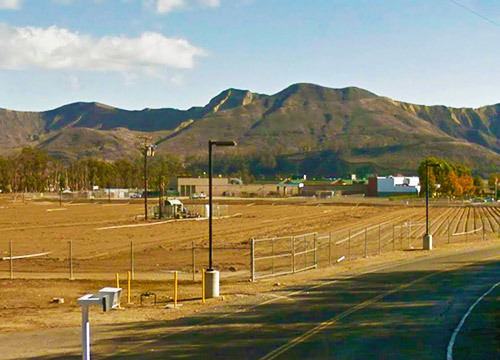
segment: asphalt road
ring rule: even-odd
[[[456,337],[452,353],[447,354],[450,338],[463,317],[478,298],[500,281],[500,244],[469,252],[443,256],[432,256],[415,261],[371,269],[368,273],[356,275],[345,274],[336,278],[326,278],[311,286],[281,289],[270,294],[245,299],[209,312],[171,322],[145,324],[121,330],[128,336],[96,340],[95,349],[106,349],[106,353],[115,352],[112,356],[95,354],[94,359],[263,359],[446,359],[450,355],[455,359],[500,359],[500,318],[499,314],[500,286],[493,289],[470,313]],[[77,356],[53,356],[36,359],[77,359]]]

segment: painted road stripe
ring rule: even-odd
[[[409,282],[370,299],[338,315],[337,315],[330,319],[319,324],[298,337],[296,337],[262,357],[258,360],[270,360],[275,359],[282,354],[292,348],[302,343],[314,335],[328,327],[334,324],[339,320],[348,316],[372,304],[377,302],[386,296],[391,295],[437,275],[472,265],[477,262],[471,262],[443,270],[437,271],[431,274],[426,275]],[[485,259],[486,260],[490,260],[498,257],[498,255]]]
[[[254,309],[280,300],[278,297],[271,297],[271,298],[254,305],[248,307],[244,307],[231,313],[229,312],[222,315],[216,316],[208,320],[173,331],[161,336],[156,339],[147,341],[127,347],[118,351],[114,354],[98,357],[102,360],[115,358],[124,353],[136,349],[152,344],[169,337],[188,331],[197,327],[210,324],[217,320],[241,313],[248,312]],[[408,261],[389,264],[353,275],[344,277],[340,280],[346,280],[372,273],[415,263],[418,263],[426,260],[449,256],[449,254],[445,255],[440,254],[433,256],[425,256],[416,259],[412,259]],[[314,289],[331,285],[340,281],[336,279],[297,290],[288,293],[284,296],[288,297],[301,294]],[[465,254],[475,251],[476,249],[462,253]],[[265,294],[269,296],[269,293]]]
[[[447,349],[447,360],[453,360],[453,347],[455,343],[456,339],[457,336],[465,322],[467,318],[479,302],[490,293],[499,285],[500,285],[500,282],[498,282],[495,284],[487,291],[476,300],[470,307],[463,317],[454,331],[452,335],[449,343]]]
[[[263,306],[280,300],[278,297],[269,299],[248,307],[244,307],[234,312],[228,312],[222,315],[215,316],[211,319],[200,322],[200,323],[184,327],[175,331],[169,332],[153,340],[145,341],[139,344],[132,345],[117,351],[115,354],[99,356],[97,357],[102,360],[116,358],[129,351],[145,347],[169,337],[183,333],[200,326],[207,325],[213,322],[233,315],[250,311],[261,306]],[[343,277],[339,280],[346,280],[383,270],[392,269],[407,265],[419,263],[428,260],[434,260],[450,256],[450,254],[438,254],[424,256],[406,261],[388,264],[349,276]],[[337,279],[302,288],[302,289],[290,292],[284,295],[288,297],[301,294],[319,288],[331,285],[340,281]],[[466,255],[477,251],[477,249],[471,249],[460,253],[460,255]]]

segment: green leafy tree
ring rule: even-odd
[[[443,196],[450,197],[472,195],[476,192],[476,188],[470,169],[462,164],[455,164],[439,158],[434,157],[430,157],[421,162],[418,169],[418,173],[420,178],[421,188],[422,189],[421,194],[425,194],[426,184],[426,175],[427,167],[429,167],[429,192],[438,196]]]

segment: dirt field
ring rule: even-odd
[[[89,203],[83,204],[40,202],[21,203],[3,199],[0,204],[0,251],[3,257],[9,257],[9,242],[12,241],[14,256],[51,252],[43,257],[13,260],[14,280],[9,279],[9,261],[0,261],[0,331],[25,330],[78,325],[80,313],[75,300],[80,296],[106,286],[113,286],[116,271],[124,279],[130,267],[130,245],[133,241],[135,278],[133,285],[132,299],[133,305],[119,316],[106,314],[99,318],[99,323],[139,321],[175,317],[201,308],[200,297],[199,273],[195,273],[196,281],[192,282],[192,247],[194,242],[197,270],[207,266],[208,224],[204,219],[146,223],[139,218],[143,210],[142,204]],[[345,244],[335,247],[334,255],[328,253],[328,241],[335,243],[350,234],[352,259],[364,257],[364,237],[368,238],[368,256],[374,256],[380,250],[386,253],[385,258],[392,256],[409,256],[400,254],[387,255],[390,251],[418,247],[425,228],[424,224],[425,212],[423,207],[313,204],[306,202],[247,202],[228,205],[231,217],[214,220],[215,265],[221,271],[226,297],[266,290],[281,279],[249,285],[249,250],[250,238],[264,238],[296,235],[315,231],[321,236],[319,266],[327,266],[334,256],[334,264],[339,256],[347,254]],[[499,231],[500,212],[497,207],[440,207],[431,209],[432,228],[437,244],[475,242],[482,241],[484,227],[488,239],[496,238]],[[159,304],[172,301],[172,270],[181,271],[180,297],[186,307],[170,312],[151,306],[152,299],[146,299],[144,306],[140,306],[139,295],[147,290],[157,292]],[[72,241],[74,280],[69,281],[69,241]],[[55,297],[64,297],[65,304],[53,304],[49,301]],[[353,261],[339,265],[345,267],[352,266]],[[309,273],[302,273],[298,278],[306,279]]]

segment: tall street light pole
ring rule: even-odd
[[[208,165],[209,175],[209,266],[205,274],[206,278],[205,297],[208,298],[219,297],[219,272],[213,269],[213,239],[212,232],[213,226],[212,222],[213,218],[213,188],[212,190],[213,182],[213,168],[212,147],[214,146],[225,147],[236,146],[236,142],[232,141],[223,141],[209,140],[208,145],[209,161]]]
[[[427,161],[426,166],[426,232],[423,239],[423,249],[426,250],[432,250],[432,236],[429,232],[429,167],[438,167],[441,165],[437,164],[429,164]]]
[[[144,157],[144,197],[145,217],[145,221],[149,220],[148,219],[148,209],[147,204],[148,200],[147,189],[148,185],[147,176],[147,157],[150,156],[154,156],[155,146],[151,141],[152,137],[148,135],[144,135],[143,138],[143,142],[141,145]]]

